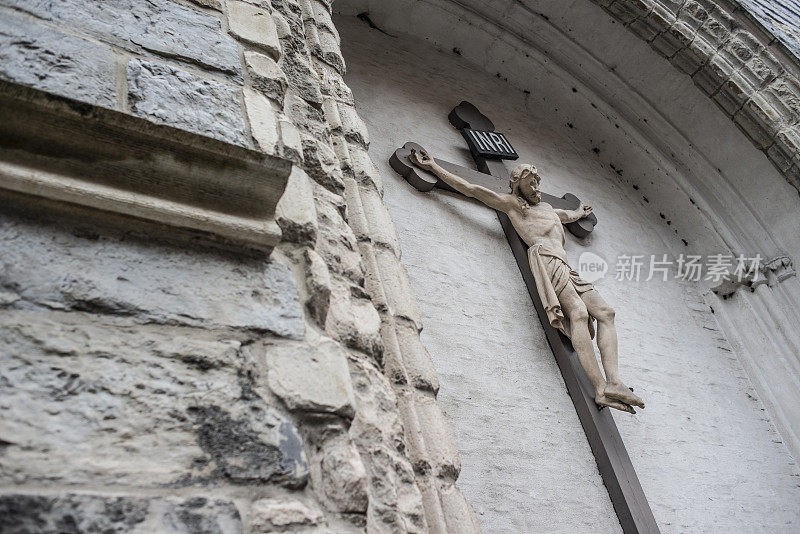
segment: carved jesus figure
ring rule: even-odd
[[[582,279],[568,264],[565,249],[565,233],[562,225],[586,217],[592,212],[592,207],[581,204],[576,210],[554,209],[550,204],[541,201],[540,177],[533,165],[520,165],[511,173],[510,182],[511,194],[501,194],[467,181],[441,167],[424,151],[412,150],[410,160],[419,167],[433,173],[445,183],[464,195],[478,200],[490,207],[507,214],[518,234],[529,247],[528,254],[531,270],[535,278],[538,292],[550,323],[570,338],[581,364],[595,391],[595,403],[635,414],[634,406],[644,408],[644,402],[624,385],[619,376],[617,335],[614,320],[615,312],[601,297],[592,284]],[[592,341],[594,334],[593,319],[597,321],[597,343],[605,373],[605,378],[597,362]]]

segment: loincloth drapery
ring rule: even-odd
[[[564,314],[558,296],[567,284],[571,284],[579,295],[594,289],[592,284],[582,279],[576,271],[572,270],[563,256],[545,249],[540,243],[530,247],[528,253],[530,266],[536,283],[538,293],[550,324],[569,337],[571,332],[569,320]],[[590,336],[594,338],[594,328],[593,319],[590,315],[588,325]]]

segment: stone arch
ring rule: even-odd
[[[725,113],[796,189],[800,190],[800,125],[800,79],[798,75],[798,56],[751,12],[735,2],[685,0],[677,2],[646,0],[592,0],[632,32],[647,42],[658,54],[667,59],[680,71],[690,76],[696,85]]]

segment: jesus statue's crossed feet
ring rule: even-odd
[[[613,408],[630,413],[635,414],[634,406],[644,408],[644,404],[641,398],[635,395],[630,388],[620,382],[618,383],[610,383],[606,384],[602,392],[596,392],[595,402],[599,405]]]

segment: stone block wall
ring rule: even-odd
[[[35,196],[3,194],[0,228],[0,381],[0,530],[7,532],[53,531],[330,532],[478,532],[474,514],[454,484],[461,466],[446,417],[436,403],[437,377],[419,335],[422,326],[391,220],[382,201],[381,177],[367,154],[369,136],[343,80],[344,66],[329,3],[319,0],[179,0],[41,1],[0,0],[0,78],[268,153],[295,165],[276,215],[284,237],[268,257],[215,248],[200,240],[170,240],[139,225],[37,200]]]
[[[689,76],[766,156],[796,189],[800,190],[800,67],[798,58],[745,8],[735,1],[688,0],[674,1],[646,0],[592,0],[631,31],[649,43],[655,51],[670,61],[675,67]]]

